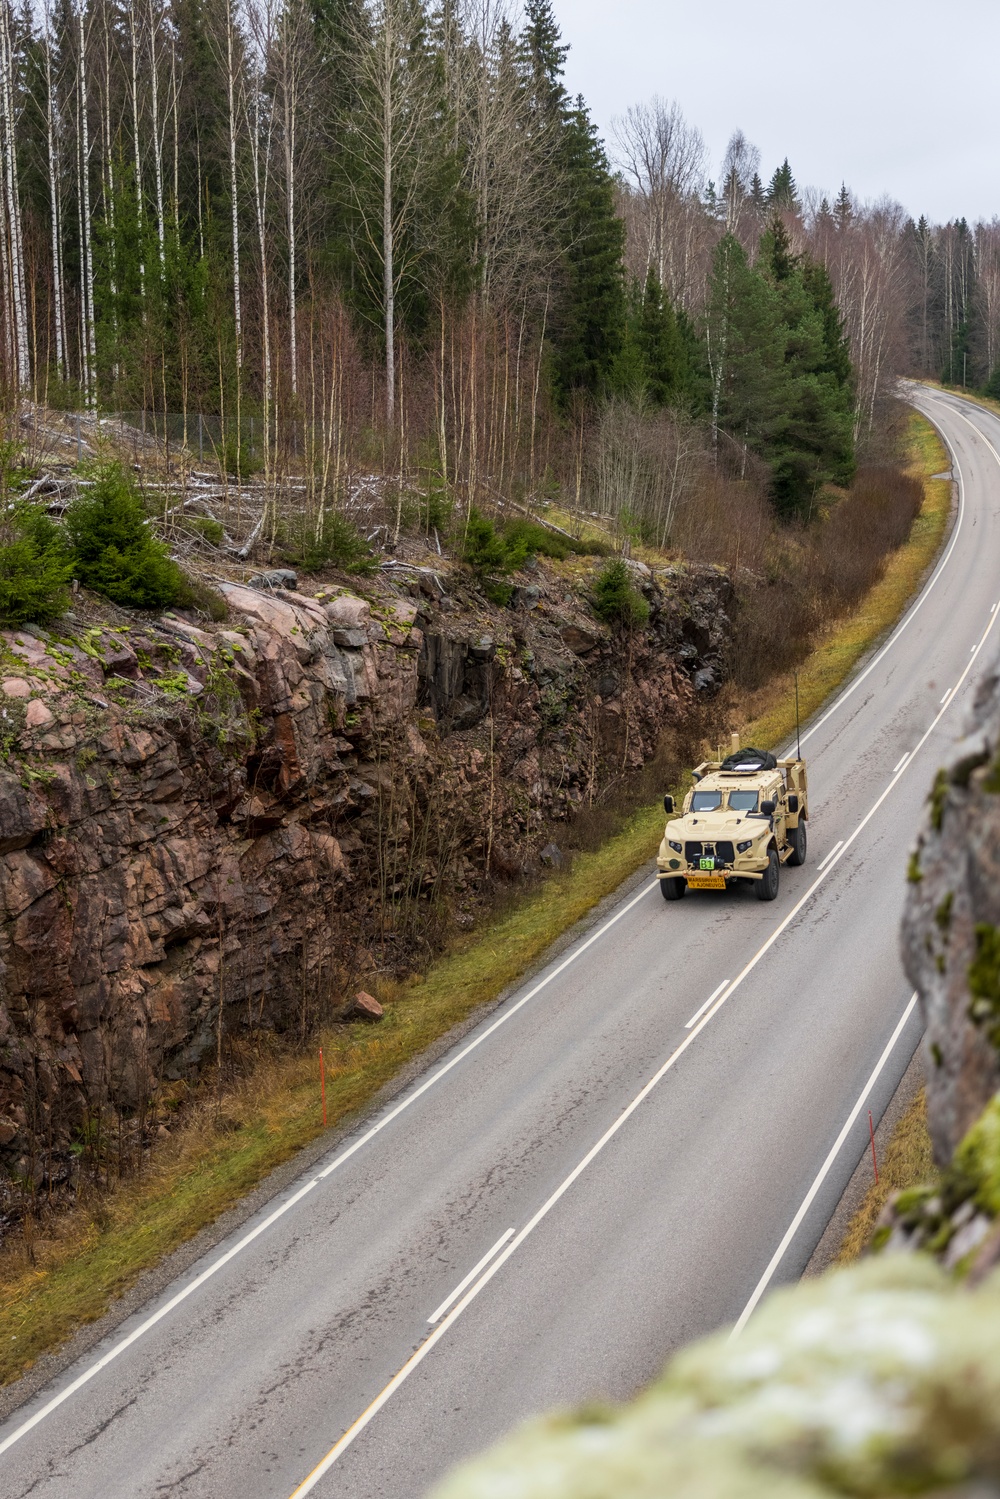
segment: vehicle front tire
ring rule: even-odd
[[[793,850],[787,861],[790,866],[801,866],[805,864],[807,853],[807,835],[805,821],[800,821],[797,826],[789,831],[788,840]]]
[[[759,900],[766,901],[772,901],[777,897],[779,886],[779,871],[780,867],[778,855],[776,849],[770,849],[768,859],[768,866],[760,881],[755,882],[756,895]]]
[[[680,899],[685,895],[687,886],[685,878],[672,878],[661,879],[659,883],[662,896],[666,901],[675,901]]]

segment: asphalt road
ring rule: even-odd
[[[1000,420],[954,398],[920,390],[913,400],[941,426],[954,454],[964,493],[952,537],[929,584],[885,647],[804,738],[811,790],[810,857],[804,869],[784,869],[778,901],[763,905],[749,892],[692,894],[668,906],[651,883],[640,887],[353,1138],[0,1427],[0,1494],[38,1499],[287,1498],[295,1492],[355,1499],[415,1499],[455,1462],[494,1441],[524,1416],[560,1404],[629,1394],[658,1371],[672,1348],[742,1316],[764,1288],[798,1278],[867,1142],[869,1107],[877,1121],[916,1048],[920,1027],[896,949],[907,857],[933,775],[1000,638]],[[497,1252],[455,1299],[447,1299],[493,1247]]]

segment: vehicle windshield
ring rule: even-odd
[[[718,809],[721,805],[721,793],[717,791],[706,791],[694,791],[691,807],[692,812],[705,812]]]
[[[729,792],[728,804],[730,809],[735,811],[744,812],[756,811],[758,804],[758,792],[751,790],[733,790]]]

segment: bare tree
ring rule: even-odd
[[[978,350],[986,378],[992,375],[1000,362],[1000,219],[994,218],[988,223],[980,222],[975,227],[977,271],[975,302]]]
[[[312,32],[309,14],[301,0],[288,0],[279,19],[274,40],[272,68],[277,83],[280,114],[280,133],[285,199],[285,219],[288,261],[288,299],[290,375],[292,394],[297,394],[298,368],[297,295],[298,272],[297,251],[299,234],[297,188],[301,154],[308,125],[308,116],[302,108],[312,80]]]
[[[65,308],[63,288],[61,204],[59,186],[61,174],[59,149],[60,123],[57,116],[57,102],[52,67],[51,36],[51,24],[48,0],[46,0],[43,17],[44,35],[43,39],[46,91],[46,132],[51,224],[50,228],[53,282],[53,307],[55,334],[57,379],[62,380],[67,372],[67,359],[65,341]]]
[[[81,381],[87,406],[96,406],[96,335],[94,301],[93,243],[90,189],[90,167],[89,100],[86,63],[87,43],[84,0],[78,0],[77,9],[78,35],[78,134],[77,189],[80,231],[81,259],[83,271],[81,293],[82,339]]]
[[[414,227],[421,193],[434,151],[434,123],[437,115],[430,61],[423,46],[424,14],[417,0],[372,0],[366,19],[370,32],[357,27],[350,40],[358,65],[358,100],[351,143],[359,170],[351,173],[351,188],[366,238],[380,269],[385,347],[386,411],[390,425],[396,417],[396,300],[401,280],[421,254],[421,248],[407,232]],[[381,190],[377,199],[370,185]]]
[[[648,103],[637,105],[613,121],[612,130],[616,146],[616,160],[634,200],[641,258],[640,275],[651,265],[676,305],[688,306],[691,302],[697,249],[706,220],[699,197],[704,184],[705,146],[700,132],[686,122],[678,105],[655,96]]]
[[[743,244],[749,226],[751,244],[747,247],[752,250],[758,226],[756,220],[757,216],[750,196],[753,180],[758,174],[761,158],[759,149],[749,141],[740,129],[731,136],[722,164],[722,200],[724,205],[726,231],[735,235]]]
[[[9,305],[12,316],[14,367],[18,389],[23,389],[29,384],[31,375],[28,336],[27,304],[25,295],[24,254],[17,162],[16,124],[14,102],[14,62],[12,40],[12,20],[8,0],[0,0],[0,146],[3,160],[4,194],[9,282]]]

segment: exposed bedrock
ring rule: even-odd
[[[544,830],[652,756],[665,731],[687,732],[699,701],[718,679],[728,632],[729,580],[711,568],[636,574],[652,607],[648,627],[623,640],[590,615],[582,593],[540,568],[509,610],[494,610],[447,577],[401,570],[392,580],[307,594],[227,585],[227,627],[201,629],[178,617],[74,630],[66,639],[41,631],[4,632],[0,641],[0,900],[0,1162],[38,1182],[52,1169],[70,1172],[69,1143],[97,1107],[138,1108],[157,1080],[186,1077],[229,1036],[260,1026],[288,1030],[338,1002],[345,980],[373,965],[399,972],[418,960],[449,920],[465,922],[485,875],[510,879],[535,863]]]

